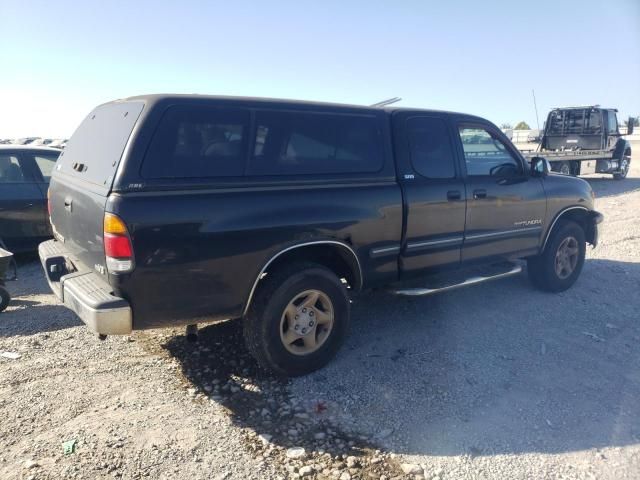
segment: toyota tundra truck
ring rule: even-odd
[[[98,336],[129,334],[135,330],[184,325],[192,329],[199,323],[225,319],[242,319],[246,344],[260,365],[280,375],[302,375],[324,366],[334,355],[348,332],[351,302],[363,291],[383,289],[399,295],[428,295],[526,271],[534,287],[556,293],[571,287],[582,271],[587,243],[596,246],[602,215],[594,210],[594,195],[587,181],[550,172],[547,160],[536,156],[528,162],[495,125],[474,115],[397,107],[369,107],[299,101],[188,95],[147,95],[114,101],[97,107],[82,122],[54,166],[47,203],[54,239],[40,244],[39,253],[51,290]]]

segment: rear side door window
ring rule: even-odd
[[[31,181],[26,170],[16,155],[0,154],[0,183],[23,183]]]
[[[518,176],[523,174],[523,168],[519,159],[512,154],[506,144],[496,135],[483,127],[467,126],[460,126],[459,131],[460,138],[462,145],[465,159],[465,163],[468,176],[477,176],[510,177]]]
[[[362,173],[377,172],[382,168],[383,160],[380,134],[375,117],[364,116],[282,111],[257,111],[255,141],[247,169],[247,175],[251,176]]]
[[[424,177],[434,179],[450,179],[456,177],[455,164],[455,159],[451,139],[446,122],[442,118],[430,117],[414,117],[407,120],[407,129],[409,140],[411,162],[415,171]]]
[[[154,135],[142,165],[142,176],[150,179],[173,178],[201,178],[242,176],[245,168],[245,163],[250,115],[248,111],[240,109],[194,106],[173,106],[166,111]]]

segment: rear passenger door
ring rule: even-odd
[[[425,270],[460,262],[465,223],[465,205],[466,199],[465,188],[457,158],[452,127],[446,115],[428,114],[416,114],[409,112],[402,112],[394,115],[396,146],[400,182],[402,186],[406,211],[406,225],[401,254],[401,268],[403,274],[415,274]]]

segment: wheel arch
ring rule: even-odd
[[[271,256],[263,266],[255,279],[243,310],[243,315],[246,315],[261,280],[265,275],[285,264],[297,261],[304,261],[317,263],[330,269],[340,278],[346,278],[350,287],[357,291],[363,287],[363,279],[362,268],[358,257],[353,248],[346,243],[336,240],[317,240],[297,244],[286,247]]]
[[[589,221],[590,219],[589,209],[583,206],[574,205],[572,206],[566,207],[557,213],[545,234],[541,249],[540,251],[543,252],[554,229],[557,227],[560,220],[568,220],[573,221],[578,224],[583,228],[587,242],[593,244],[595,238],[595,234]]]
[[[629,141],[623,138],[619,138],[615,145],[614,149],[613,158],[615,159],[622,160],[624,156],[631,156],[631,145]]]

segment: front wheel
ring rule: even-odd
[[[625,154],[621,160],[619,172],[613,174],[613,178],[616,180],[622,180],[626,178],[627,177],[630,166],[630,155]]]
[[[586,243],[584,231],[576,222],[560,220],[551,233],[544,251],[540,255],[528,259],[527,269],[530,280],[539,289],[551,292],[560,292],[566,290],[572,286],[579,276],[583,266],[586,252]]]
[[[259,287],[243,323],[245,341],[249,350],[262,367],[284,376],[297,376],[307,374],[324,366],[331,360],[341,345],[346,335],[349,321],[349,301],[344,287],[339,278],[330,270],[320,265],[309,263],[297,263],[268,274]]]

